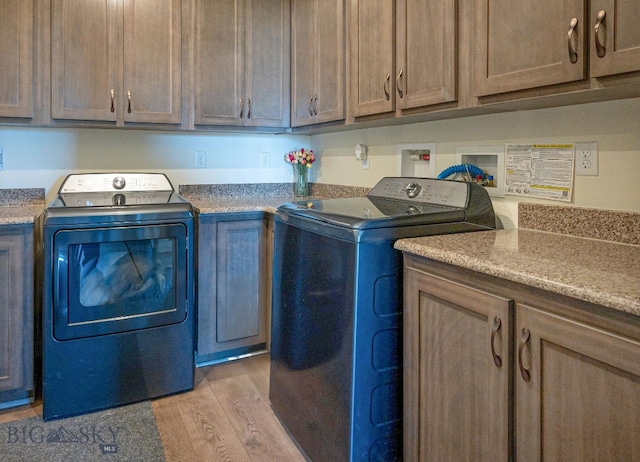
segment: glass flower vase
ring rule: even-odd
[[[294,177],[293,188],[295,196],[309,196],[308,175],[308,169],[306,165],[300,164],[292,164]]]

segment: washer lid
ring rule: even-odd
[[[321,200],[303,201],[284,204],[278,208],[278,213],[296,216],[319,221],[332,225],[357,229],[365,229],[393,227],[464,221],[466,216],[464,209],[428,204],[413,203],[372,197],[358,197]]]
[[[361,230],[370,229],[467,222],[491,228],[495,227],[495,217],[490,199],[484,187],[471,183],[429,178],[385,177],[376,184],[367,197],[301,201],[281,205],[278,209],[278,214],[329,225]]]

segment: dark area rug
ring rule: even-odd
[[[0,425],[0,461],[5,462],[77,462],[107,461],[148,462],[165,461],[164,453],[152,408],[149,400],[139,403],[75,417],[46,422],[39,416],[7,423]]]

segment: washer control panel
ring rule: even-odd
[[[469,184],[464,182],[427,178],[397,177],[386,177],[379,181],[374,187],[368,195],[388,199],[393,199],[403,201],[463,208],[467,206],[469,191]]]
[[[117,191],[121,192],[144,191],[173,191],[174,189],[165,174],[159,173],[91,173],[89,174],[72,174],[67,177],[60,188],[59,192],[64,194],[75,193],[110,192]]]

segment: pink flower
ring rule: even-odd
[[[289,163],[294,164],[300,164],[310,168],[312,163],[316,160],[312,150],[307,151],[303,148],[290,152],[284,155],[284,160]]]

